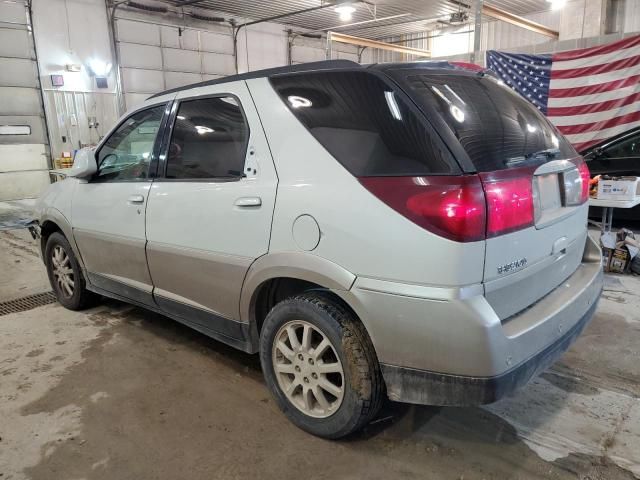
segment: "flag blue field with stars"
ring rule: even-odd
[[[551,75],[552,55],[509,54],[491,50],[487,54],[487,67],[494,71],[502,81],[526,98],[545,114],[547,113],[547,105]]]

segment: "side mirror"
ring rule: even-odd
[[[598,147],[596,148],[595,148],[593,152],[594,152],[594,157],[598,158],[603,156],[604,153],[602,147]]]
[[[67,172],[67,176],[82,179],[88,179],[97,172],[97,165],[95,157],[95,148],[84,148],[76,152],[72,168]]]

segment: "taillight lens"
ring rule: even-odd
[[[534,212],[532,183],[534,169],[526,167],[474,175],[460,176],[399,177],[362,177],[358,180],[371,192],[389,206],[418,225],[436,234],[455,241],[466,242],[476,241],[526,228],[534,224]]]
[[[533,174],[532,168],[521,168],[480,174],[486,195],[487,209],[487,238],[519,230],[534,225],[533,190],[532,186]]]
[[[580,203],[584,203],[588,200],[589,196],[589,183],[591,178],[589,169],[584,159],[580,158],[574,161],[576,165],[582,181]]]
[[[455,241],[468,242],[485,239],[486,219],[485,202],[483,190],[479,177],[473,175],[469,176],[398,177],[362,177],[358,180],[372,193],[392,208],[418,225],[432,232]]]

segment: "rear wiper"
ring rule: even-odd
[[[552,159],[561,152],[558,148],[549,148],[551,149],[547,149],[535,152],[528,153],[524,155],[525,160],[531,159],[532,158],[544,156],[548,159]]]

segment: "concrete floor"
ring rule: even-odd
[[[610,277],[596,317],[575,345],[558,364],[513,397],[484,408],[435,408],[390,404],[364,432],[346,441],[330,442],[307,435],[290,424],[277,409],[262,380],[257,356],[242,354],[163,317],[112,300],[84,313],[69,312],[56,304],[0,317],[0,479],[230,479],[241,478],[386,479],[440,478],[447,479],[627,479],[640,478],[640,278],[630,276]],[[25,230],[0,231],[0,301],[50,289],[35,244]]]

